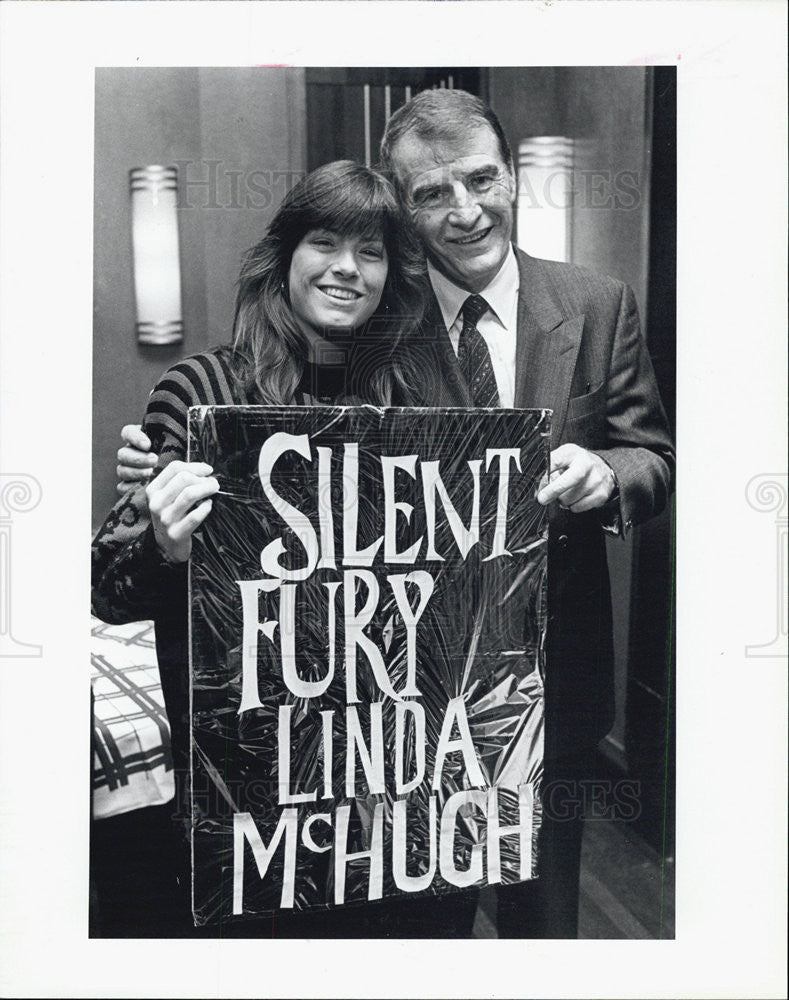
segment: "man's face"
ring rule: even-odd
[[[502,159],[496,135],[487,125],[478,125],[469,129],[462,139],[454,141],[429,141],[407,134],[398,140],[392,151],[393,166],[399,182],[405,207],[417,231],[429,260],[440,271],[457,284],[473,293],[481,292],[500,270],[509,249],[513,225],[513,206],[516,188],[514,177]]]

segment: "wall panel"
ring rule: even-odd
[[[114,457],[122,424],[141,420],[149,391],[163,370],[177,359],[230,339],[236,282],[242,253],[261,237],[280,199],[305,169],[305,107],[303,69],[231,69],[109,68],[97,70],[95,119],[93,522],[97,526],[114,500]],[[178,165],[180,178],[179,226],[185,335],[183,344],[165,348],[141,347],[135,339],[128,181],[128,168],[155,163]]]

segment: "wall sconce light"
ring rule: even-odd
[[[570,261],[572,248],[571,228],[574,152],[574,140],[561,136],[539,136],[525,139],[518,146],[518,245],[529,254],[541,258],[560,261]]]
[[[136,333],[141,344],[164,345],[181,342],[183,338],[178,230],[176,209],[177,195],[177,168],[154,165],[130,169],[134,282],[137,320]]]

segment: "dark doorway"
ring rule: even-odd
[[[350,158],[372,166],[377,162],[380,142],[387,119],[396,110],[419,91],[432,88],[462,89],[480,95],[481,70],[474,68],[386,68],[373,67],[344,69],[326,68],[306,69],[307,138],[307,169],[311,170],[332,160]]]

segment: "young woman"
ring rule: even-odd
[[[247,253],[240,275],[232,343],[180,361],[163,375],[150,397],[142,428],[159,463],[145,488],[124,493],[93,542],[93,607],[99,618],[113,622],[159,618],[168,610],[167,627],[157,629],[158,645],[185,642],[185,567],[194,531],[208,515],[218,484],[205,464],[185,462],[188,406],[203,404],[268,404],[354,402],[387,403],[409,383],[402,347],[420,320],[423,304],[423,268],[420,253],[402,222],[394,192],[384,177],[349,160],[324,165],[303,179],[286,197],[263,239]],[[181,594],[177,609],[171,605],[174,588]]]
[[[407,398],[411,375],[407,366],[408,344],[422,316],[424,279],[421,253],[403,224],[393,188],[382,176],[348,160],[321,167],[302,180],[285,199],[263,239],[247,253],[240,276],[232,343],[183,360],[165,372],[150,397],[139,440],[152,448],[156,470],[151,469],[148,482],[123,493],[94,540],[92,555],[93,612],[102,620],[117,623],[150,618],[155,621],[157,654],[172,738],[178,812],[186,802],[183,792],[188,774],[188,689],[187,568],[193,532],[210,514],[213,494],[220,488],[208,465],[186,461],[188,406],[201,404],[386,403]],[[243,936],[445,936],[456,925],[447,912],[461,901],[396,902],[242,923],[221,930]],[[470,933],[473,908],[465,907],[464,928]],[[184,932],[189,910],[183,894]]]

